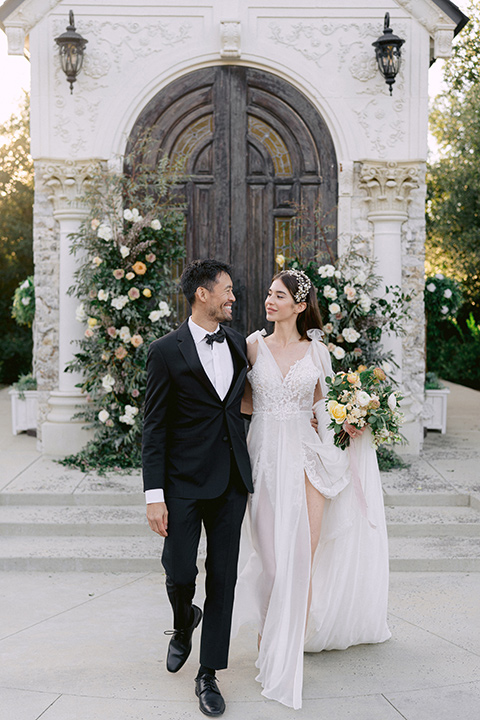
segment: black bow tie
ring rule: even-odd
[[[213,346],[213,343],[216,342],[222,343],[226,337],[225,330],[221,327],[217,332],[210,334],[206,334],[205,338],[207,345]]]

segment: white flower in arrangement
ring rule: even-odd
[[[436,279],[443,280],[445,276],[441,273],[436,273],[435,276]]]
[[[333,303],[329,305],[329,309],[330,313],[335,315],[339,313],[341,310],[341,309],[338,303]]]
[[[337,360],[341,360],[345,357],[345,353],[344,349],[338,346],[335,346],[332,353],[333,355]]]
[[[436,289],[436,287],[434,283],[429,283],[426,287],[426,289],[430,292],[434,292]]]
[[[171,314],[171,310],[168,305],[165,301],[161,301],[159,304],[159,312],[161,313],[161,317],[169,317]]]
[[[132,221],[133,219],[133,214],[131,210],[129,209],[125,209],[123,215],[124,219],[127,221]]]
[[[28,297],[25,297],[21,298],[21,301],[24,306],[26,306],[30,304],[30,298]]]
[[[366,392],[364,391],[360,391],[358,392],[357,393],[357,401],[360,406],[361,407],[365,407],[370,403],[371,399],[370,395]]]
[[[97,296],[98,300],[103,301],[107,301],[109,296],[109,292],[104,290],[105,289],[100,289],[98,292]]]
[[[115,309],[120,310],[128,304],[129,300],[128,296],[124,295],[119,297],[111,299],[111,304]]]
[[[332,265],[328,264],[326,265],[320,266],[318,270],[318,275],[319,273],[320,277],[325,278],[334,276],[335,272],[335,267]]]
[[[328,323],[323,326],[324,331],[327,335],[332,333],[334,328],[333,324],[332,323]]]
[[[102,385],[106,392],[111,392],[115,383],[115,380],[110,373],[106,374],[102,379]]]
[[[98,413],[98,419],[103,423],[104,423],[109,419],[110,415],[110,414],[107,410],[103,409]]]
[[[153,219],[150,225],[152,229],[157,231],[161,229],[162,226],[160,221],[157,219]]]
[[[361,286],[365,284],[367,278],[366,274],[362,271],[361,271],[355,276],[354,281],[354,283]]]
[[[112,239],[113,237],[113,232],[110,226],[109,226],[105,224],[101,224],[98,228],[97,232],[97,236],[101,239],[108,241]]]
[[[77,321],[82,323],[86,321],[87,317],[85,310],[84,303],[82,302],[77,306],[75,316]]]
[[[446,306],[442,306],[441,311],[442,314],[448,314],[449,310],[450,309]]]
[[[120,245],[120,248],[119,248],[122,258],[126,258],[130,253],[130,249],[126,246],[124,245]]]
[[[156,322],[162,317],[162,313],[158,310],[155,310],[150,312],[148,317],[151,322]]]
[[[344,288],[345,296],[346,294],[347,299],[351,302],[355,299],[357,292],[355,288],[351,285],[346,284]]]
[[[342,276],[342,274],[340,270],[335,270],[334,275],[335,278],[340,279]]]
[[[365,293],[361,293],[359,297],[359,303],[362,310],[366,313],[370,311],[372,302],[370,297],[366,294]]]
[[[444,297],[448,299],[451,297],[452,297],[452,292],[451,290],[447,288],[444,292]]]
[[[95,267],[99,267],[99,266],[103,261],[101,257],[97,256],[95,256],[92,260],[92,265]]]
[[[333,300],[336,300],[337,296],[337,289],[329,285],[326,285],[323,291],[323,294],[325,298]]]
[[[29,287],[29,283],[28,279],[24,281],[20,286],[21,289],[27,289]]]
[[[130,425],[134,425],[135,421],[135,417],[139,412],[138,408],[127,404],[125,407],[125,413],[119,418],[122,423]]]
[[[344,339],[349,343],[355,343],[358,339],[360,337],[360,333],[359,333],[353,328],[345,328],[342,332]]]
[[[131,334],[129,328],[126,326],[122,326],[118,334],[123,342],[129,342],[131,338]]]
[[[392,412],[393,411],[394,411],[397,405],[397,400],[395,395],[396,394],[392,392],[389,396],[387,402],[388,406]]]
[[[138,222],[142,220],[143,219],[138,210],[139,209],[134,208],[131,212],[132,214],[132,218],[133,222]]]

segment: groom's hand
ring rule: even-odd
[[[155,503],[148,503],[146,513],[150,529],[163,537],[168,537],[168,510],[165,502],[159,502]]]

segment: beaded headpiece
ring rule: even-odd
[[[298,288],[295,294],[292,295],[296,303],[299,303],[305,301],[307,297],[311,287],[311,281],[306,274],[302,271],[294,269],[285,270],[285,274],[288,274],[294,276],[298,284]]]

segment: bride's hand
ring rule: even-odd
[[[346,422],[343,425],[343,429],[351,438],[355,438],[361,436],[367,427],[365,425],[363,428],[359,428],[350,424]]]
[[[318,421],[315,415],[313,415],[310,420],[311,425],[316,432],[318,433]]]

